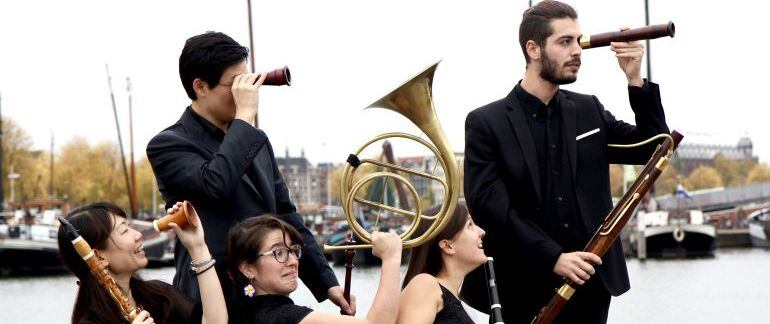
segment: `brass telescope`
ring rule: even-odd
[[[456,206],[460,191],[459,171],[453,152],[437,118],[432,99],[432,81],[438,62],[437,62],[385,96],[366,108],[380,107],[392,110],[409,119],[429,138],[430,142],[414,135],[402,133],[388,133],[377,136],[367,142],[348,158],[348,162],[343,171],[340,193],[343,201],[342,206],[351,230],[364,244],[334,246],[324,245],[324,251],[367,248],[371,248],[371,234],[360,224],[355,216],[354,202],[375,207],[411,217],[412,221],[410,227],[400,235],[404,248],[411,248],[424,243],[436,236],[446,225]],[[444,171],[446,179],[430,174],[413,170],[394,164],[372,159],[359,159],[358,156],[369,144],[392,137],[411,139],[421,144],[431,150]],[[414,187],[404,176],[389,172],[374,172],[363,177],[353,184],[353,176],[357,168],[366,163],[376,165],[384,168],[430,179],[439,182],[443,186],[446,197],[438,213],[434,216],[422,215],[421,199]],[[356,197],[357,193],[369,182],[379,178],[390,178],[405,185],[415,201],[415,212]],[[431,227],[417,237],[412,238],[421,220],[432,220]]]
[[[674,37],[675,33],[675,26],[673,22],[669,22],[665,24],[652,25],[638,28],[604,33],[592,35],[580,35],[579,42],[581,48],[586,49],[609,46],[611,42],[627,42],[641,40],[654,39],[668,36],[669,37]]]

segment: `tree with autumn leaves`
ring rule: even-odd
[[[3,118],[3,157],[2,172],[5,201],[9,201],[11,193],[8,176],[13,166],[13,172],[21,176],[15,180],[14,191],[16,200],[52,197],[62,198],[67,197],[76,204],[102,200],[114,202],[127,211],[129,208],[128,197],[117,143],[108,141],[92,144],[84,137],[76,137],[68,140],[54,155],[54,191],[50,193],[50,160],[51,156],[49,151],[33,149],[33,142],[28,133],[10,118]],[[688,191],[724,186],[732,186],[770,181],[770,165],[749,160],[733,160],[717,154],[711,166],[701,165],[686,175],[680,173],[675,159],[657,180],[655,187],[658,195],[673,192],[677,184],[682,183]],[[148,212],[152,210],[152,203],[154,175],[145,155],[136,161],[137,201],[138,211]],[[620,165],[610,165],[610,182],[613,196],[620,197],[623,193],[623,171]],[[341,168],[332,171],[330,188],[333,196],[333,203],[339,204],[339,182],[341,178]],[[368,165],[357,172],[354,180],[377,170],[374,166]],[[641,171],[641,166],[636,166],[637,173]],[[158,203],[163,203],[158,192]],[[427,204],[435,203],[431,201],[422,201]],[[432,200],[429,196],[422,199]],[[365,189],[359,195],[363,197]]]
[[[656,195],[673,193],[676,187],[680,183],[689,191],[728,186],[736,186],[770,181],[770,165],[763,163],[757,163],[750,159],[738,160],[727,158],[721,154],[717,154],[712,165],[700,165],[688,174],[680,174],[675,159],[671,162],[658,179],[655,185]],[[611,165],[610,171],[612,195],[617,197],[622,196],[622,167],[618,165]],[[637,173],[641,171],[642,166],[636,166]]]
[[[51,163],[50,151],[34,150],[30,135],[11,119],[3,118],[3,167],[5,202],[10,199],[10,182],[6,179],[12,165],[14,173],[21,175],[15,182],[15,200],[53,197],[69,199],[76,205],[97,201],[109,201],[115,203],[125,210],[129,210],[129,202],[120,157],[119,146],[114,142],[102,142],[91,145],[85,137],[75,137],[67,141],[54,155],[54,191],[50,191]],[[146,156],[136,162],[137,196],[137,210],[148,212],[152,210],[152,200],[154,176]]]

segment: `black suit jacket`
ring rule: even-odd
[[[290,198],[289,193],[276,164],[272,147],[265,133],[243,121],[237,119],[232,122],[221,143],[206,129],[189,106],[177,122],[157,135],[148,143],[147,154],[158,182],[158,186],[169,208],[177,201],[189,200],[196,209],[204,226],[206,242],[216,262],[216,268],[227,297],[231,296],[229,289],[230,283],[226,271],[226,237],[230,228],[245,218],[270,213],[274,214],[292,225],[301,233],[304,244],[302,259],[299,266],[299,276],[319,301],[327,299],[327,289],[339,284],[311,233],[303,224]],[[177,271],[173,281],[175,286],[189,296],[200,300],[196,277],[190,274],[190,254],[177,240],[175,259]],[[258,182],[254,184],[246,173],[248,168],[254,168]]]
[[[466,121],[465,174],[465,194],[472,217],[487,233],[485,248],[487,254],[495,258],[498,285],[506,321],[528,323],[561,282],[552,270],[560,254],[566,251],[544,231],[545,226],[540,197],[540,176],[535,145],[522,108],[513,90],[507,97],[474,110],[468,114]],[[615,119],[594,96],[559,90],[557,94],[562,115],[562,128],[580,217],[589,239],[612,208],[609,178],[609,164],[646,164],[653,152],[656,143],[637,149],[609,149],[607,143],[626,144],[640,141],[660,133],[668,133],[657,84],[647,83],[644,88],[629,87],[629,98],[636,120],[636,126]],[[602,258],[603,263],[598,269],[598,278],[612,295],[618,296],[630,288],[621,242],[617,240]],[[476,281],[484,277],[472,275],[462,287],[486,289],[486,284]]]

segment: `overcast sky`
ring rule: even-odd
[[[278,156],[288,148],[293,157],[303,148],[311,162],[343,162],[349,153],[375,134],[394,131],[418,132],[405,118],[386,110],[361,110],[434,61],[442,60],[433,82],[436,112],[455,151],[464,150],[464,118],[470,110],[505,96],[523,75],[524,63],[517,37],[518,23],[528,1],[419,1],[415,0],[361,1],[253,1],[256,66],[262,71],[288,64],[294,77],[292,87],[264,87],[261,93],[259,124],[269,135]],[[3,116],[14,119],[32,135],[36,148],[47,149],[53,131],[58,147],[78,134],[92,141],[117,140],[104,63],[109,63],[125,144],[128,136],[126,76],[132,79],[136,155],[141,156],[150,138],[176,121],[189,102],[178,78],[178,57],[186,38],[209,30],[222,31],[248,47],[247,0],[227,1],[46,1],[0,1],[0,88]],[[763,2],[737,1],[717,3],[651,0],[651,23],[676,22],[676,38],[652,40],[653,78],[660,85],[669,126],[686,134],[685,142],[735,144],[740,136],[752,136],[755,151],[765,163],[770,157],[770,138],[764,80],[768,71],[764,56],[761,21],[767,20]],[[584,51],[578,81],[565,89],[597,95],[606,108],[623,120],[634,121],[628,102],[625,79],[608,47]],[[580,27],[586,35],[614,30],[621,26],[638,27],[644,25],[644,1],[567,1],[578,9]],[[396,155],[416,154],[411,147],[396,145]]]

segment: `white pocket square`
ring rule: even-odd
[[[597,128],[592,130],[577,136],[576,139],[576,141],[578,141],[586,137],[594,134],[599,132],[599,128]]]

